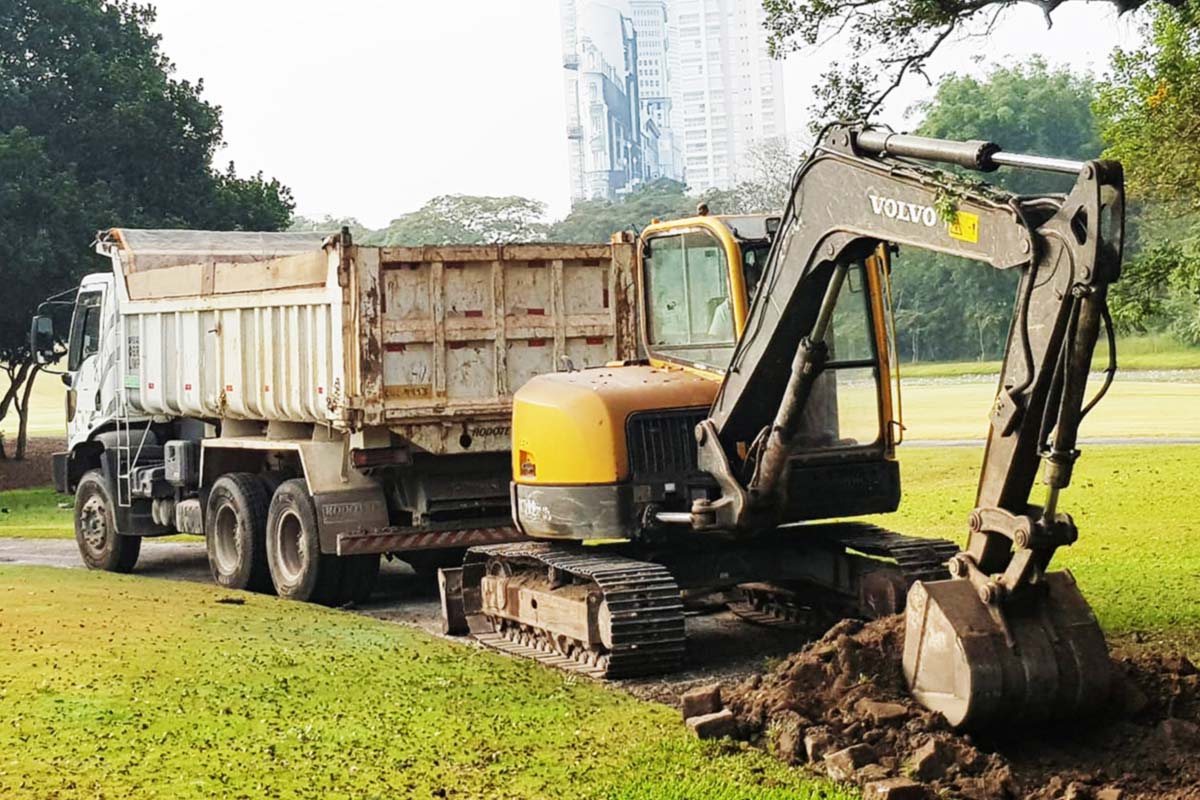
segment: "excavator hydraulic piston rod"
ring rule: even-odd
[[[905,134],[898,134],[883,130],[864,130],[858,134],[855,143],[859,150],[876,155],[896,156],[952,164],[979,171],[990,172],[1001,166],[1078,175],[1084,168],[1084,162],[1050,157],[1003,152],[997,144],[979,140],[955,141]]]

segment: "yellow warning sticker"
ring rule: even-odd
[[[978,243],[979,237],[979,218],[977,214],[961,211],[956,211],[954,220],[949,225],[949,235],[955,239],[971,243]]]

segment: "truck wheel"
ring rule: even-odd
[[[88,568],[128,574],[133,570],[140,552],[141,538],[136,536],[125,536],[118,533],[115,522],[114,506],[109,488],[100,470],[90,470],[84,474],[77,485],[74,518],[75,538],[83,561]]]
[[[269,494],[258,476],[251,473],[231,473],[222,476],[213,484],[206,507],[205,536],[210,569],[216,583],[226,588],[255,591],[270,591],[271,583],[266,553],[265,536]]]
[[[337,556],[321,554],[315,507],[304,479],[291,479],[280,484],[271,501],[267,525],[267,551],[270,574],[277,593],[282,598],[330,605],[337,602],[340,573]]]

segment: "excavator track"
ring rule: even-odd
[[[867,555],[894,560],[909,587],[916,580],[926,581],[948,579],[950,575],[946,563],[961,550],[956,543],[948,540],[916,537],[895,533],[873,525],[855,523],[828,527],[819,534],[824,539]]]
[[[806,602],[806,598],[794,589],[767,583],[740,584],[736,589],[739,599],[728,602],[726,607],[741,619],[754,624],[789,631],[818,634],[829,628],[841,616],[828,608],[812,602]]]
[[[961,549],[950,540],[913,537],[889,531],[877,526],[855,523],[820,526],[813,534],[826,542],[870,556],[894,560],[907,589],[916,581],[942,580],[950,577],[946,564]],[[792,588],[763,583],[739,585],[740,598],[727,606],[735,614],[748,622],[794,631],[818,633],[836,621],[837,613],[818,602],[806,602],[806,595]]]
[[[578,546],[536,542],[523,542],[470,548],[463,567],[496,567],[546,576],[548,582],[553,571],[555,583],[569,579],[599,592],[610,619],[611,647],[590,646],[580,640],[564,641],[564,637],[538,626],[487,613],[485,608],[471,617],[474,638],[493,649],[598,679],[619,679],[672,671],[682,664],[685,646],[683,605],[678,585],[667,570],[660,565]]]

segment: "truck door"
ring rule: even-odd
[[[69,443],[73,444],[86,438],[103,416],[101,408],[101,391],[103,379],[107,373],[101,361],[105,291],[103,286],[84,287],[79,291],[72,319],[68,343],[68,372],[71,377],[67,395],[67,422]]]

